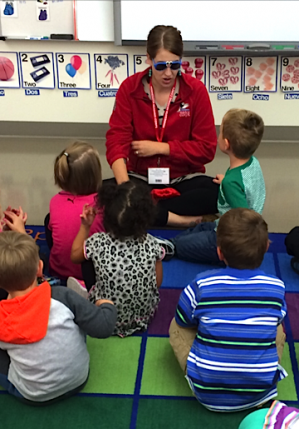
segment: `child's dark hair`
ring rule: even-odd
[[[129,181],[119,185],[115,184],[106,184],[99,190],[97,202],[98,207],[104,209],[104,226],[107,231],[120,240],[123,240],[129,237],[136,239],[141,238],[145,235],[147,230],[154,221],[156,209],[148,187],[145,185]]]
[[[225,115],[222,122],[222,132],[223,138],[228,140],[232,151],[235,156],[240,159],[245,159],[251,157],[256,150],[262,139],[264,131],[264,123],[262,118],[254,112],[243,109],[230,109]]]
[[[217,229],[217,245],[220,249],[229,267],[239,269],[257,269],[261,264],[268,247],[269,242],[268,235],[268,227],[262,216],[253,210],[242,208],[236,208],[230,210],[221,216]]]

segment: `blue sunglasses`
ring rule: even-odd
[[[171,70],[179,70],[181,66],[182,62],[181,60],[175,61],[171,61],[155,62],[154,59],[152,59],[154,67],[157,71],[162,71],[166,69],[168,67],[170,67]]]

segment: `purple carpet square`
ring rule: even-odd
[[[299,326],[298,322],[299,306],[299,293],[286,293],[286,299],[288,316],[289,318],[292,332],[293,340],[298,341],[299,339]]]
[[[179,289],[160,289],[160,301],[159,305],[158,310],[154,318],[149,327],[148,331],[149,335],[168,335],[169,326],[171,321],[175,314],[177,304],[179,300],[180,295],[182,291]]]

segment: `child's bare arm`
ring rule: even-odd
[[[83,211],[81,215],[81,225],[78,233],[72,245],[71,254],[71,262],[79,264],[85,260],[84,251],[84,241],[88,238],[91,225],[92,225],[95,216],[95,212],[93,207],[87,205],[87,204],[83,206]]]
[[[163,279],[163,268],[162,261],[156,261],[156,271],[157,287],[159,288],[161,286]]]

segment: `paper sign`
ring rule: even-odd
[[[45,21],[50,21],[50,11],[49,0],[36,0],[36,12],[37,20],[42,22]]]
[[[109,54],[96,54],[94,55],[96,79],[95,78],[96,86],[96,90],[107,89],[118,89],[121,83],[127,78],[129,74],[128,69],[128,54],[119,54],[111,53]]]
[[[209,84],[209,92],[242,92],[242,56],[221,57],[211,56],[210,59]]]
[[[4,18],[17,18],[18,16],[18,1],[16,0],[11,0],[7,1],[5,0],[1,0],[1,17]]]
[[[66,90],[67,89],[80,89],[87,90],[91,89],[90,55],[89,54],[83,53],[56,53],[56,58],[58,81],[58,88]]]
[[[20,88],[19,68],[18,61],[18,54],[15,52],[0,52],[0,88]]]
[[[20,56],[21,70],[22,87],[26,88],[33,87],[31,88],[55,89],[54,63],[53,53],[45,52],[20,52],[19,55]]]
[[[280,87],[283,92],[299,92],[299,57],[281,57],[281,70]]]
[[[245,57],[244,59],[245,63],[244,68],[244,92],[276,92],[277,88],[277,57]]]

